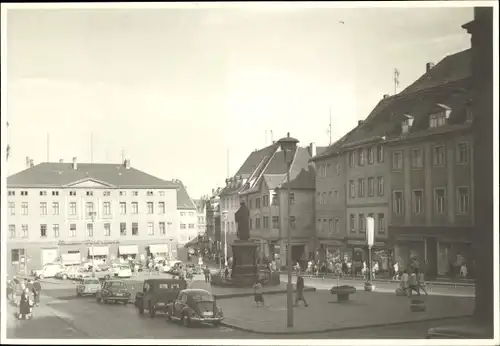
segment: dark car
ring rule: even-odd
[[[143,315],[145,310],[148,310],[150,317],[154,318],[157,312],[165,312],[167,304],[174,300],[177,296],[179,292],[187,287],[187,283],[186,280],[162,278],[157,278],[153,279],[146,279],[144,282],[142,292],[137,292],[135,299],[135,305],[138,310],[139,314]]]
[[[96,299],[98,303],[102,302],[106,304],[109,302],[122,302],[125,306],[129,302],[131,295],[129,291],[126,283],[120,280],[109,280],[103,282],[101,288],[96,294]]]
[[[216,303],[215,297],[208,291],[201,289],[185,289],[180,292],[175,300],[167,305],[167,316],[170,321],[182,321],[185,327],[189,327],[194,324],[211,324],[215,326],[219,325],[223,318],[223,313],[221,308]]]

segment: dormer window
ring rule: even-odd
[[[445,125],[451,113],[451,108],[445,105],[441,104],[436,104],[438,111],[435,112],[430,114],[429,119],[429,127],[434,128]]]
[[[409,132],[412,126],[414,121],[414,117],[408,114],[405,114],[402,123],[402,133],[404,134]]]

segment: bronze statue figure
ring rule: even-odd
[[[240,202],[240,207],[238,210],[235,214],[235,220],[237,223],[237,236],[239,240],[248,240],[249,238],[249,210],[245,204],[244,202]]]

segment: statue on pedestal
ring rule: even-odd
[[[236,213],[235,214],[235,220],[237,223],[237,236],[239,240],[241,240],[245,241],[249,239],[249,210],[245,204],[244,202],[240,202],[240,207]]]

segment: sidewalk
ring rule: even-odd
[[[410,311],[411,299],[383,293],[358,291],[352,296],[349,302],[340,304],[336,302],[336,297],[328,292],[323,291],[305,294],[310,307],[301,306],[294,308],[294,328],[286,328],[286,295],[265,296],[266,306],[257,308],[253,304],[253,298],[237,298],[219,301],[219,305],[223,308],[225,318],[223,322],[225,326],[240,330],[262,334],[297,334],[318,333],[330,331],[393,325],[410,322],[468,316],[472,313],[474,306],[474,298],[434,296],[421,297],[426,303],[427,311],[416,313]]]

